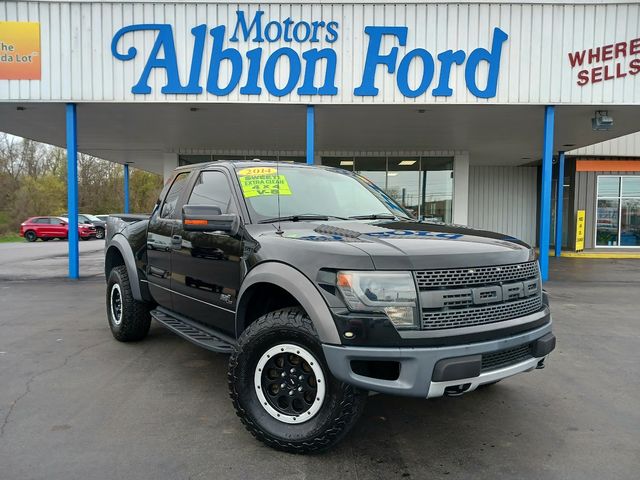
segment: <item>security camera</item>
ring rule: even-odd
[[[593,119],[592,117],[592,129],[595,131],[606,131],[610,130],[613,126],[614,122],[613,118],[609,116],[607,111],[596,111]]]

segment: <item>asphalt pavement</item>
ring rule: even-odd
[[[57,255],[47,261],[39,244],[0,246],[0,479],[84,479],[386,479],[393,478],[502,479],[637,479],[640,468],[640,318],[638,310],[640,291],[640,261],[552,259],[552,281],[546,284],[551,296],[558,346],[544,370],[521,375],[463,397],[428,400],[396,398],[384,395],[371,396],[362,419],[346,441],[327,454],[303,456],[275,452],[253,439],[243,428],[230,403],[226,383],[226,357],[200,349],[154,324],[146,340],[132,344],[117,343],[110,335],[105,315],[104,282],[99,269],[102,256],[99,242],[85,242],[81,264],[98,272],[77,281],[46,277],[26,279],[15,263],[36,267],[50,261],[62,272]],[[23,247],[35,254],[31,261],[24,253]]]
[[[47,242],[39,240],[35,242],[0,243],[0,280],[18,280],[64,278],[68,273],[68,242],[64,240],[51,240]],[[81,276],[88,277],[104,274],[104,263],[103,259],[104,241],[93,239],[79,242]]]

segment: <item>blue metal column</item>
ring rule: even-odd
[[[315,113],[313,105],[307,105],[306,128],[306,163],[311,166],[314,162],[314,141]]]
[[[67,197],[68,227],[68,276],[72,279],[79,279],[79,246],[78,223],[78,181],[77,158],[77,126],[76,105],[69,102],[66,106],[66,133],[67,155]]]
[[[555,257],[560,257],[562,246],[563,215],[563,196],[564,180],[565,158],[565,152],[559,152],[558,167],[557,189],[556,190],[557,195],[556,202],[556,225],[555,230],[556,234],[555,243]]]
[[[129,165],[125,163],[124,168],[124,213],[129,213]]]
[[[548,280],[549,270],[550,229],[551,219],[551,199],[553,151],[554,135],[554,121],[555,111],[554,106],[546,106],[545,110],[542,166],[541,191],[540,199],[541,198],[540,210],[539,249],[540,253],[539,258],[542,280],[544,281]]]

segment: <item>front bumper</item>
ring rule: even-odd
[[[427,398],[437,397],[456,390],[460,393],[473,391],[480,385],[497,381],[519,373],[532,370],[541,363],[555,346],[555,338],[551,332],[552,324],[550,322],[543,326],[521,334],[495,340],[451,346],[427,348],[397,348],[340,346],[324,344],[323,349],[329,368],[334,376],[340,380],[358,387],[372,391],[397,395]],[[481,371],[480,364],[483,355],[531,344],[531,354],[529,358],[503,367]],[[353,371],[353,361],[358,362],[399,362],[399,374],[396,379],[390,380],[359,374]]]

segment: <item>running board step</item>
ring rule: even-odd
[[[179,317],[164,309],[160,308],[156,308],[150,312],[152,317],[170,330],[195,344],[208,350],[220,353],[231,353],[235,342],[230,338],[226,338],[222,335],[207,327],[191,320]]]

